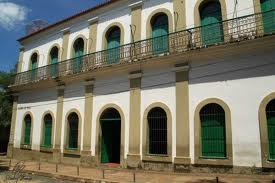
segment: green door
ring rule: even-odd
[[[119,164],[120,162],[120,154],[121,134],[121,118],[119,113],[116,109],[112,108],[108,108],[110,109],[105,110],[103,114],[100,119],[101,132],[101,163],[115,163]]]
[[[225,116],[224,112],[222,108],[216,104],[210,104],[205,107],[202,110],[200,114],[201,124],[201,148],[202,152],[201,153],[202,157],[211,158],[225,158],[226,156],[226,141],[225,120]]]
[[[159,54],[163,53],[168,52],[168,35],[169,31],[168,18],[166,15],[160,15],[156,17],[152,24],[152,36],[153,40],[152,44],[153,54]]]
[[[31,133],[31,118],[30,116],[26,116],[25,119],[25,124],[24,139],[24,144],[26,145],[30,145]]]
[[[214,2],[206,4],[206,6],[202,8],[200,12],[201,20],[201,29],[202,45],[212,45],[218,43],[220,43],[224,41],[223,29],[222,20],[221,8],[219,3]]]
[[[81,71],[83,63],[84,47],[84,41],[80,38],[77,40],[76,41],[74,45],[74,57],[75,57],[73,65],[73,73],[79,73]]]
[[[50,115],[46,115],[48,116],[45,116],[44,123],[44,142],[43,146],[46,147],[51,147],[52,129],[52,117]]]
[[[58,71],[58,63],[57,65],[58,61],[58,50],[54,50],[56,51],[52,51],[51,54],[51,61],[50,65],[51,63],[50,69],[50,73],[51,77],[57,77]]]
[[[266,109],[267,122],[268,132],[269,148],[269,159],[271,160],[275,160],[275,99],[268,104],[268,105]]]
[[[275,32],[275,0],[261,0],[261,7],[263,22],[264,28],[264,32],[266,33],[270,33]],[[273,11],[270,10],[274,9],[273,10]]]
[[[118,63],[120,58],[120,29],[118,28],[114,28],[114,30],[111,30],[108,36],[107,41],[107,64],[109,64]]]
[[[37,57],[36,57],[32,59],[31,62],[31,81],[34,81],[36,78],[38,64]]]

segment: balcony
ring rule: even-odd
[[[59,79],[63,77],[88,72],[98,69],[111,66],[136,62],[141,62],[156,57],[163,57],[175,54],[183,54],[191,50],[207,48],[219,45],[255,39],[274,34],[275,32],[275,9],[262,13],[240,17],[205,26],[196,27],[176,32],[170,33],[169,35],[143,40],[125,45],[112,49],[105,50],[85,55],[81,57],[70,59],[54,64],[49,65],[14,75],[10,87],[34,83],[44,80]]]

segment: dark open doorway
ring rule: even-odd
[[[101,130],[102,134],[101,143],[101,163],[105,164],[107,163],[111,163],[120,164],[120,155],[121,135],[121,117],[119,113],[116,109],[112,108],[108,109],[106,109],[101,116],[100,121]]]

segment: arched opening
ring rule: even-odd
[[[31,79],[32,81],[36,79],[36,76],[38,64],[38,54],[36,53],[34,53],[31,57],[30,63],[31,61],[30,65],[31,73]]]
[[[201,37],[202,45],[211,45],[223,42],[224,40],[223,30],[222,17],[221,5],[220,5],[219,1],[210,1],[208,2],[202,3],[199,9],[200,14],[201,26]]]
[[[107,108],[102,114],[100,118],[101,134],[101,163],[111,163],[120,164],[120,160],[121,130],[121,118],[120,114],[116,109],[112,108]]]
[[[78,135],[79,129],[78,131],[79,125],[79,118],[77,114],[78,113],[72,112],[74,113],[71,113],[68,117],[67,138],[68,136],[67,140],[68,144],[67,146],[68,146],[67,148],[71,150],[79,149],[78,148]]]
[[[153,54],[160,54],[168,51],[168,42],[169,26],[168,17],[166,14],[162,13],[159,13],[154,16],[153,16],[151,20],[152,36],[153,40],[152,45]]]
[[[42,145],[40,146],[47,148],[51,148],[52,146],[52,126],[53,120],[51,114],[48,114],[44,116],[44,123],[43,134],[43,138]]]
[[[274,12],[275,6],[275,0],[261,0],[260,3],[261,3],[261,7],[263,23],[264,32],[266,33],[270,33],[275,32],[275,10]],[[272,10],[274,11],[271,11]]]
[[[165,111],[161,108],[159,107],[155,107],[149,111],[147,118],[148,124],[148,146],[149,154],[158,155],[167,155],[167,115]]]
[[[267,123],[268,135],[269,153],[269,160],[275,160],[275,99],[271,100],[266,107],[266,113]]]
[[[107,63],[110,64],[116,63],[119,62],[120,56],[120,49],[121,31],[119,27],[117,26],[113,26],[108,30],[106,34],[107,48]]]
[[[226,142],[225,113],[224,109],[219,105],[214,103],[212,103],[205,106],[200,110],[201,134],[201,156],[207,158],[224,158],[227,156],[226,151]]]
[[[58,73],[58,59],[59,51],[58,46],[57,48],[56,46],[52,48],[50,52],[50,74],[52,77],[56,77]]]
[[[24,119],[24,132],[23,145],[30,145],[31,143],[31,133],[32,119],[30,115],[28,114],[27,114]]]
[[[73,48],[74,61],[72,70],[73,70],[74,73],[79,73],[81,71],[83,64],[84,47],[84,40],[82,38],[78,38],[74,43]]]

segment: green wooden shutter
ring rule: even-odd
[[[83,40],[77,40],[74,46],[75,56],[73,67],[73,72],[75,73],[79,73],[81,71],[83,63],[84,48],[84,44]]]
[[[57,77],[58,71],[58,63],[57,65],[58,61],[58,52],[56,53],[52,53],[51,56],[51,62],[50,73],[52,77]]]
[[[38,64],[37,57],[36,57],[32,59],[31,62],[31,71],[32,69],[31,74],[31,81],[35,80],[36,79],[36,75],[37,71],[36,68],[37,70]]]
[[[25,121],[25,125],[24,140],[24,144],[26,145],[30,145],[31,133],[31,119],[26,119]]]
[[[223,32],[222,17],[220,4],[213,2],[215,3],[207,3],[205,7],[204,6],[200,12],[201,20],[201,29],[202,45],[212,45],[214,44],[223,42],[224,38]]]
[[[45,118],[44,125],[44,142],[43,146],[47,147],[51,147],[52,143],[51,145],[52,135],[52,120],[51,116],[47,116],[47,118]]]
[[[267,123],[268,132],[269,150],[269,159],[271,160],[275,160],[275,100],[273,100],[267,105],[266,109]]]
[[[263,22],[264,28],[264,32],[266,33],[270,33],[275,32],[275,0],[261,0],[261,7]],[[274,9],[273,10],[273,11],[270,10]]]
[[[166,15],[160,15],[160,16],[155,18],[154,22],[152,25],[152,35],[153,41],[152,45],[153,49],[153,54],[160,54],[166,52],[168,52],[168,35],[169,31],[168,18]]]
[[[224,112],[222,108],[216,104],[210,104],[205,107],[202,111],[200,115],[201,123],[201,148],[202,152],[201,153],[202,157],[213,158],[225,158],[226,156],[226,142],[225,121],[225,116]]]
[[[120,30],[113,30],[110,34],[107,40],[107,63],[109,64],[118,63],[120,58]]]

